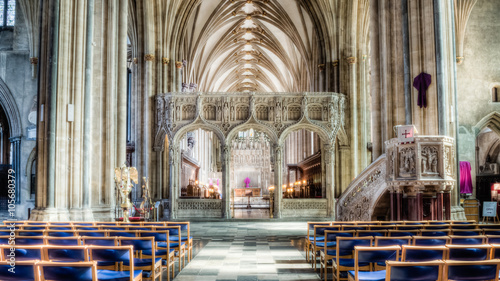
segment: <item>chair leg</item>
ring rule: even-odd
[[[306,261],[309,262],[309,244],[310,243],[306,242]]]

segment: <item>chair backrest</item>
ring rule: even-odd
[[[45,239],[46,241],[44,242],[48,245],[67,246],[77,246],[81,245],[81,241],[80,236],[73,236],[71,237],[46,237]]]
[[[462,245],[476,245],[485,244],[487,239],[487,237],[482,235],[478,236],[462,236],[450,235],[451,240],[451,244]]]
[[[315,240],[319,237],[325,236],[325,231],[337,231],[341,228],[339,226],[321,225],[315,225],[314,228],[313,232],[314,240]],[[174,233],[173,235],[175,235]]]
[[[490,259],[500,259],[500,244],[490,244],[492,248],[491,249]]]
[[[373,237],[369,236],[365,237],[341,237],[337,236],[337,240],[336,255],[337,257],[350,255],[354,256],[354,252],[355,246],[365,246],[369,247],[371,246],[373,241]]]
[[[50,230],[72,230],[74,229],[73,226],[49,226],[45,229]]]
[[[40,230],[46,230],[47,226],[41,225],[22,225],[18,228],[21,230],[25,231]]]
[[[449,236],[413,236],[413,245],[418,246],[437,246],[449,244],[451,240]]]
[[[89,252],[89,256],[90,260],[95,261],[115,262],[116,263],[130,261],[134,259],[133,255],[133,251],[134,251],[132,246],[89,246],[88,248]],[[133,262],[129,263],[131,272],[133,272]]]
[[[43,246],[17,246],[13,247],[8,245],[3,245],[5,246],[0,246],[1,251],[0,255],[0,259],[4,261],[10,261],[13,259],[15,262],[20,261],[29,261],[42,260],[42,250],[41,250]],[[14,252],[11,251],[12,248],[14,248]]]
[[[18,230],[20,231],[16,231],[17,236],[44,236],[45,234],[45,230],[29,230],[23,231],[25,230]]]
[[[169,233],[170,237],[172,237],[176,235],[180,238],[179,239],[181,238],[181,233],[180,226],[164,226],[160,227],[155,227],[153,231],[163,231],[167,230]]]
[[[431,225],[427,225],[421,226],[424,228],[422,229],[431,230],[446,230],[450,229],[450,225],[448,224],[429,224]]]
[[[431,261],[436,260],[443,260],[447,258],[448,254],[448,248],[444,246],[416,246],[404,245],[402,252],[402,261],[413,262]]]
[[[348,231],[326,230],[324,234],[325,239],[324,242],[335,242],[337,237],[353,237],[355,236],[355,232],[354,230]],[[325,244],[326,247],[326,243]]]
[[[486,235],[487,239],[487,244],[500,244],[500,235]]]
[[[25,246],[34,245],[45,245],[45,241],[44,236],[16,236],[15,238],[15,242],[17,246],[21,245]]]
[[[128,231],[107,231],[107,236],[126,237],[137,237],[137,231],[130,231],[126,230]]]
[[[43,260],[46,260],[58,262],[80,262],[89,261],[87,247],[85,246],[46,246],[42,248],[42,254]]]
[[[407,225],[415,225],[419,226],[426,225],[427,223],[427,221],[404,221],[404,224]]]
[[[457,230],[453,229],[451,233],[452,235],[463,236],[475,236],[482,235],[483,233],[483,231],[479,229],[474,229],[466,230],[460,229],[462,230]]]
[[[382,237],[387,236],[387,230],[356,230],[356,235],[359,237],[369,236],[378,237]]]
[[[0,280],[27,281],[35,281],[35,273],[34,275],[35,270],[34,265],[35,267],[35,261],[26,261],[16,260],[15,265],[14,273],[8,269],[13,270],[10,261],[0,261]]]
[[[479,225],[477,224],[453,224],[452,223],[451,228],[456,230],[463,229],[479,229]]]
[[[96,262],[92,261],[93,262],[40,262],[36,263],[36,267],[40,273],[41,280],[66,281],[66,280],[77,281],[97,281],[97,269]]]
[[[55,237],[68,237],[75,236],[75,231],[71,230],[47,230],[45,234],[45,235]]]
[[[449,249],[448,260],[468,261],[472,261],[485,260],[490,259],[491,245],[446,245]]]
[[[420,234],[420,230],[390,230],[389,229],[388,236],[392,237],[407,236],[415,236]]]
[[[341,230],[345,231],[352,230],[366,230],[370,227],[367,226],[359,225],[343,225]]]
[[[121,246],[133,246],[135,252],[136,251],[140,251],[151,250],[155,248],[154,243],[154,237],[119,237],[118,239],[120,247]],[[156,251],[152,251],[154,255],[154,253]]]
[[[420,233],[421,236],[446,236],[450,234],[450,230],[449,229],[443,230],[424,230],[426,229],[420,231]]]
[[[118,246],[118,238],[116,237],[100,237],[86,236],[82,236],[81,239],[83,245],[105,246]]]
[[[107,231],[95,230],[75,230],[76,234],[74,235],[83,236],[81,237],[85,236],[100,237],[106,237],[107,233]]]
[[[48,225],[51,226],[71,226],[74,224],[71,222],[49,222]]]
[[[500,267],[500,260],[473,261],[469,261],[465,262],[461,261],[450,261],[446,260],[444,268],[444,276],[445,280],[459,280],[463,281],[468,280],[498,280],[499,273]]]
[[[483,230],[483,234],[486,235],[500,235],[500,230],[496,229],[481,229]]]
[[[168,231],[142,231],[140,232],[139,233],[140,237],[154,237],[154,241],[157,242],[169,242],[169,235]]]
[[[429,280],[442,280],[443,271],[444,265],[444,261],[417,262],[410,262],[388,261],[386,264],[386,280],[397,281]]]
[[[412,237],[410,236],[402,236],[400,237],[374,237],[375,239],[375,246],[379,247],[388,246],[397,246],[408,245],[411,243]]]
[[[396,225],[396,230],[401,230],[405,231],[410,230],[421,230],[422,228],[421,226],[417,225]]]
[[[395,230],[396,228],[396,226],[394,225],[370,225],[369,228],[369,230],[376,230],[374,231],[381,230]]]
[[[358,271],[359,263],[379,263],[384,262],[389,260],[393,260],[395,261],[399,260],[400,246],[375,247],[371,247],[355,246],[355,271]]]

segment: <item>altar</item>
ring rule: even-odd
[[[249,196],[249,194],[250,193],[252,197],[262,197],[261,190],[261,188],[235,188],[234,191],[234,196],[237,197],[242,197]]]

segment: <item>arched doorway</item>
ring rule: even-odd
[[[12,152],[10,140],[9,141],[10,136],[9,123],[5,112],[1,106],[0,109],[0,210],[3,212],[7,212],[8,208],[9,182],[9,172],[12,168],[12,157],[11,152]]]
[[[267,134],[258,130],[252,128],[243,131],[239,131],[231,143],[230,186],[232,213],[233,218],[244,219],[270,218],[270,192],[269,187],[274,185],[273,154],[271,140]]]

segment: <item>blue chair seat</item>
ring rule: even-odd
[[[324,238],[324,236],[318,236],[317,238],[316,236],[316,241],[324,241],[325,236]],[[306,235],[306,239],[307,239],[312,242],[314,241],[314,236],[311,236],[307,237]]]
[[[368,281],[384,281],[386,278],[386,270],[381,270],[379,271],[374,271],[370,272],[366,271],[359,271],[358,274],[358,279],[361,281],[365,280]],[[353,271],[348,271],[348,275],[352,277],[353,281],[354,280],[355,272]]]
[[[179,237],[177,236],[172,236],[171,238],[170,236],[170,241],[178,241],[179,239]],[[187,236],[183,236],[182,238],[181,236],[181,241],[187,241],[188,239],[188,237]],[[189,239],[191,239],[194,237],[190,236]]]
[[[158,247],[165,248],[167,247],[167,243],[165,242],[158,242]],[[170,247],[173,248],[175,248],[179,246],[179,243],[170,243]],[[185,243],[186,242],[181,242],[181,245],[184,245]]]
[[[149,266],[152,264],[152,260],[150,259],[144,259],[134,258],[134,266],[138,267],[142,267]],[[131,265],[130,264],[130,261],[124,261],[123,264],[127,266]],[[155,261],[155,263],[161,261],[161,258],[156,258]]]
[[[130,279],[130,272],[128,271],[123,271],[103,270],[98,270],[97,272],[98,280],[113,281],[129,281]],[[133,275],[134,273],[134,278],[138,277],[142,272],[142,270],[134,270]]]
[[[326,245],[328,247],[332,247],[336,246],[336,241],[330,241],[332,242],[327,242]],[[323,242],[318,242],[314,245],[316,245],[316,247],[325,247],[325,243]]]
[[[344,267],[354,267],[354,263],[355,265],[354,259],[344,258],[340,258],[338,263],[337,264]],[[358,263],[360,267],[368,266],[370,264],[367,262],[360,262]],[[332,259],[332,260],[336,261],[336,258]]]

